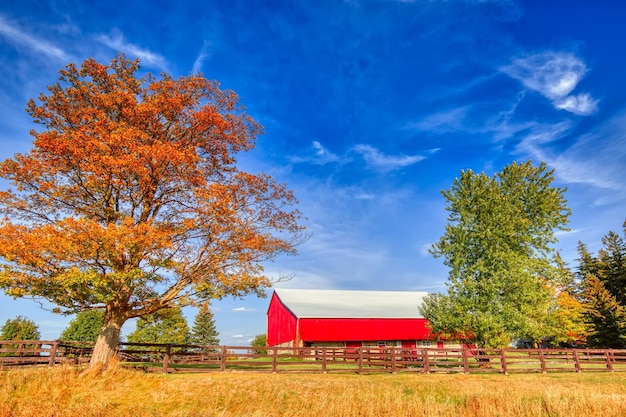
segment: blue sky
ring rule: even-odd
[[[596,251],[608,230],[620,231],[626,216],[626,82],[625,2],[609,1],[417,0],[269,1],[207,0],[203,2],[0,0],[0,159],[30,149],[32,122],[24,110],[26,104],[58,79],[58,70],[70,62],[80,63],[89,56],[106,63],[119,52],[141,59],[143,70],[158,74],[163,70],[176,77],[199,71],[239,94],[249,113],[266,128],[255,149],[239,158],[242,169],[266,172],[287,183],[298,198],[311,238],[299,248],[299,257],[282,257],[265,267],[269,276],[293,275],[293,279],[278,286],[298,288],[445,291],[446,268],[426,250],[443,233],[447,215],[440,191],[450,187],[463,168],[493,174],[512,161],[544,161],[556,171],[556,185],[569,188],[566,195],[573,212],[568,233],[562,233],[557,248],[574,267],[578,240]],[[243,344],[265,330],[265,313],[269,300],[250,297],[242,300],[228,298],[213,304],[222,343]],[[0,324],[20,314],[37,321],[44,339],[56,339],[70,319],[41,310],[35,302],[0,296]]]

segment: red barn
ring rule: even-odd
[[[427,293],[421,292],[316,290],[275,289],[268,308],[267,339],[268,346],[287,346],[294,347],[307,346],[344,346],[348,347],[367,346],[381,346],[426,347],[431,346],[432,336],[427,327],[427,320],[419,313],[418,308]],[[438,346],[442,347],[443,343],[439,341]]]

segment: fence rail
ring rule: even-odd
[[[308,347],[302,348],[234,346],[208,346],[165,344],[119,343],[118,352],[121,365],[152,372],[180,373],[185,372],[220,372],[229,371],[338,373],[410,372],[431,373],[495,373],[602,372],[626,372],[626,350],[602,349],[503,349],[371,347],[355,348],[333,347]],[[94,344],[78,342],[28,340],[24,341],[0,341],[0,369],[8,369],[20,366],[52,366],[60,364],[82,364],[88,362]]]

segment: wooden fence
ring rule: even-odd
[[[339,372],[362,373],[385,372],[389,373],[408,372],[433,373],[499,373],[503,374],[529,372],[541,373],[556,372],[611,372],[626,371],[626,350],[600,349],[508,349],[432,348],[367,347],[359,348],[328,347],[306,348],[231,346],[207,346],[162,344],[120,343],[118,350],[121,365],[151,372],[219,372],[230,371],[335,373]],[[70,364],[83,364],[89,360],[93,344],[76,342],[52,341],[0,341],[0,369],[7,369],[19,366]]]

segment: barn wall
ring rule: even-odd
[[[274,293],[270,302],[267,314],[268,318],[267,329],[267,342],[268,346],[274,346],[289,343],[289,344],[297,339],[297,320],[294,314],[287,308],[284,305],[276,294]]]
[[[415,318],[381,319],[326,319],[300,318],[299,331],[300,338],[303,342],[326,341],[324,342],[361,341],[410,340],[428,340],[431,336],[426,326],[428,320]]]

